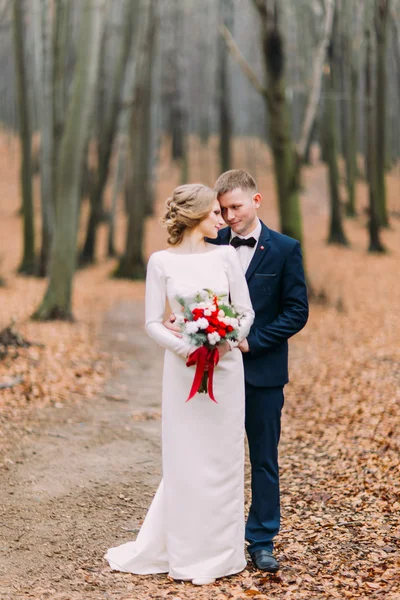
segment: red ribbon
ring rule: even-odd
[[[196,370],[191,390],[186,402],[193,398],[193,397],[198,391],[204,374],[207,369],[208,372],[208,393],[210,398],[217,403],[214,396],[213,389],[213,379],[214,369],[219,360],[219,353],[217,348],[209,349],[205,346],[201,346],[190,354],[186,363],[186,366],[192,366],[196,364]]]

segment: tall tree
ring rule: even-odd
[[[368,181],[369,201],[369,221],[368,225],[369,237],[369,252],[383,253],[385,250],[380,238],[380,221],[378,212],[377,189],[376,150],[376,121],[373,108],[373,95],[372,84],[373,76],[371,28],[367,27],[365,36],[366,40],[365,88],[366,94],[365,110],[366,112],[365,118],[367,130],[367,152],[366,169]]]
[[[33,274],[36,268],[35,259],[34,210],[33,205],[31,155],[31,133],[30,112],[27,75],[25,62],[26,50],[25,46],[26,40],[26,34],[24,24],[23,0],[13,0],[14,51],[15,57],[19,126],[22,159],[20,176],[22,196],[23,218],[23,255],[21,263],[18,269],[20,273]]]
[[[68,40],[68,34],[72,9],[71,0],[58,0],[53,4],[54,12],[54,21],[52,45],[53,49],[53,113],[52,117],[53,123],[53,164],[52,168],[53,176],[53,189],[56,190],[57,167],[61,142],[64,130],[67,110],[68,96],[67,66]]]
[[[400,93],[400,19],[397,15],[394,10],[391,13],[391,20],[393,36],[393,47],[397,69],[397,76],[399,95]],[[400,14],[400,7],[399,12]]]
[[[359,96],[359,84],[361,65],[360,61],[362,41],[362,30],[364,15],[364,5],[359,5],[353,0],[350,5],[351,11],[351,17],[352,29],[349,28],[349,23],[346,23],[346,39],[345,48],[346,52],[343,59],[348,66],[346,73],[349,78],[350,101],[349,102],[349,124],[347,132],[346,178],[347,194],[346,213],[348,217],[353,217],[357,215],[356,202],[357,157],[358,145],[359,117],[359,110],[358,106]]]
[[[387,148],[386,143],[386,112],[387,90],[386,58],[388,21],[389,15],[389,0],[375,0],[375,22],[377,62],[376,69],[376,117],[377,121],[376,130],[376,142],[377,146],[376,157],[376,186],[378,213],[381,225],[387,227],[389,223],[388,218],[385,177]]]
[[[36,102],[38,110],[38,118],[40,133],[40,178],[41,200],[42,231],[41,248],[38,271],[40,276],[45,276],[47,273],[52,237],[54,229],[54,185],[53,169],[54,151],[54,139],[53,110],[54,106],[53,53],[52,43],[53,37],[53,21],[48,0],[33,0],[33,23],[35,50],[36,82],[35,90]]]
[[[93,262],[97,235],[97,227],[99,223],[102,210],[103,198],[105,187],[108,180],[111,156],[118,123],[118,117],[120,110],[121,102],[120,102],[122,86],[126,70],[131,44],[132,32],[134,28],[135,5],[129,0],[125,0],[125,8],[123,22],[123,32],[120,50],[115,66],[115,72],[111,96],[104,109],[104,117],[101,121],[101,128],[98,132],[97,139],[97,165],[95,173],[95,180],[90,193],[90,212],[85,241],[80,258],[82,264],[88,264]],[[104,85],[103,81],[99,84]]]
[[[304,160],[316,118],[320,98],[322,71],[327,46],[331,35],[335,0],[325,0],[324,6],[325,10],[324,14],[323,31],[316,54],[313,67],[312,87],[305,113],[300,141],[296,148],[292,138],[292,130],[286,96],[284,42],[279,19],[279,4],[277,0],[252,0],[259,14],[261,23],[262,53],[266,83],[263,85],[245,60],[227,28],[222,28],[221,32],[231,52],[256,90],[262,95],[268,112],[269,136],[274,162],[274,168],[280,215],[280,228],[282,232],[302,242],[302,223],[299,198],[301,164]]]
[[[228,59],[228,55],[226,45],[221,37],[218,42],[218,58],[217,81],[219,128],[219,146],[220,166],[221,172],[231,169],[231,155],[232,121],[231,110]],[[219,7],[219,20],[231,31],[233,22],[233,7],[232,0],[219,0],[218,9]]]
[[[143,39],[138,58],[134,100],[130,129],[129,159],[130,163],[125,191],[128,220],[124,253],[114,274],[114,277],[136,279],[143,279],[145,274],[145,263],[143,254],[144,230],[145,217],[148,212],[147,207],[151,197],[151,163],[148,156],[151,151],[151,137],[149,133],[151,125],[152,69],[156,27],[155,0],[145,0],[142,4],[145,15],[144,22],[141,28]]]
[[[115,224],[118,198],[123,188],[123,183],[125,171],[126,153],[126,148],[127,142],[125,134],[121,133],[118,140],[117,151],[116,166],[113,183],[111,207],[109,222],[107,252],[109,257],[115,257],[117,253],[115,245]]]
[[[188,116],[184,101],[183,87],[184,75],[184,67],[186,59],[182,51],[184,40],[184,3],[180,0],[170,0],[169,8],[164,20],[168,35],[167,46],[165,50],[165,66],[163,75],[164,81],[164,105],[168,107],[167,124],[167,130],[171,137],[171,152],[173,161],[180,167],[181,177],[181,183],[186,183],[188,179],[188,151],[187,126]]]
[[[60,152],[57,166],[56,191],[56,224],[51,253],[48,288],[41,304],[34,316],[40,319],[72,319],[71,301],[73,279],[76,267],[76,248],[82,168],[91,119],[99,62],[104,0],[85,0],[83,5],[78,50],[78,59],[74,78],[73,89],[60,147]]]
[[[335,55],[335,43],[339,40],[336,34],[331,43],[328,50],[327,79],[327,94],[325,102],[326,109],[325,122],[326,137],[325,142],[325,150],[328,167],[330,198],[330,223],[328,239],[328,243],[333,244],[348,245],[343,226],[342,211],[339,187],[339,173],[337,157],[337,129],[336,108],[337,86],[337,61]]]
[[[266,78],[266,83],[264,97],[269,111],[269,134],[275,169],[275,178],[279,201],[281,232],[302,242],[302,223],[299,198],[299,159],[291,137],[291,126],[286,98],[284,40],[279,25],[278,5],[275,1],[267,4],[264,0],[254,0],[261,19],[263,59]]]
[[[362,24],[364,9],[364,5],[359,5],[353,0],[339,0],[338,8],[337,59],[338,86],[340,113],[341,149],[344,158],[347,194],[346,209],[346,215],[353,218],[356,214],[356,187],[357,165],[357,145],[359,112],[358,107],[358,96],[360,61],[360,52],[362,36]]]
[[[109,256],[113,256],[116,254],[114,237],[115,231],[115,218],[117,206],[117,200],[120,193],[123,189],[127,164],[127,159],[129,144],[129,132],[134,107],[135,89],[135,84],[137,76],[138,58],[142,50],[143,42],[143,4],[139,4],[139,8],[134,22],[135,26],[135,30],[132,37],[131,44],[123,86],[122,93],[121,110],[119,116],[118,132],[119,131],[117,151],[117,164],[113,187],[111,213],[109,222],[108,251]],[[128,214],[127,198],[125,196],[125,209]],[[146,20],[144,20],[144,25],[146,25]]]
[[[297,148],[300,159],[305,160],[306,154],[309,147],[315,125],[321,94],[321,89],[323,70],[328,48],[331,40],[335,9],[335,0],[325,0],[323,4],[324,8],[324,17],[322,34],[314,57],[312,76],[312,84],[302,124],[302,128],[299,142]]]

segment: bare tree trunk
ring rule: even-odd
[[[55,12],[52,44],[53,46],[53,84],[54,88],[53,109],[53,190],[56,190],[57,167],[61,141],[63,134],[65,124],[66,112],[67,86],[65,74],[67,45],[68,32],[70,13],[71,9],[70,0],[56,0],[54,7]]]
[[[118,144],[117,159],[117,163],[113,186],[112,201],[108,237],[108,257],[116,257],[115,240],[115,223],[117,204],[118,197],[122,190],[125,170],[127,140],[125,134],[121,134]]]
[[[48,264],[55,219],[54,209],[53,172],[53,144],[54,140],[53,113],[53,99],[54,95],[53,80],[52,16],[48,0],[35,0],[33,13],[35,40],[35,45],[37,88],[37,101],[40,130],[40,179],[41,199],[42,233],[41,248],[39,266],[39,274],[42,278],[47,275]]]
[[[313,143],[317,141],[318,139],[318,132],[319,126],[317,118],[314,121],[313,127],[310,134],[306,148],[305,147],[304,159],[303,161],[305,165],[311,165],[312,163],[312,159],[311,152]]]
[[[81,174],[91,118],[99,64],[101,33],[103,18],[103,0],[86,0],[83,6],[77,64],[73,90],[61,144],[57,170],[56,223],[50,263],[49,284],[43,300],[34,317],[41,319],[72,319],[71,300],[73,279],[76,267],[76,249],[77,231],[80,196]]]
[[[116,66],[113,84],[113,94],[107,107],[104,121],[97,140],[98,160],[95,184],[91,192],[91,207],[85,242],[80,258],[81,264],[89,264],[94,262],[97,228],[101,216],[104,192],[108,178],[110,162],[114,140],[117,129],[121,92],[131,44],[132,32],[134,28],[134,3],[128,0],[125,7],[124,32],[120,52]]]
[[[375,0],[375,28],[377,44],[376,91],[376,117],[377,121],[376,130],[376,142],[377,146],[376,157],[376,161],[377,179],[376,184],[378,215],[382,226],[388,226],[389,222],[388,218],[385,175],[386,165],[386,155],[387,151],[386,142],[386,107],[387,85],[386,62],[387,34],[387,26],[389,14],[389,0]]]
[[[381,253],[385,251],[380,239],[380,223],[378,211],[377,196],[376,148],[376,121],[373,108],[372,81],[372,73],[373,69],[372,65],[371,34],[370,29],[366,30],[366,44],[367,42],[366,57],[365,77],[366,85],[366,115],[367,137],[367,172],[369,192],[369,222],[368,226],[369,236],[369,252],[374,252]]]
[[[336,71],[337,61],[335,60],[334,45],[333,40],[328,51],[329,65],[327,76],[328,84],[327,88],[326,109],[325,123],[326,133],[326,148],[329,178],[330,200],[330,226],[328,240],[328,244],[333,244],[348,245],[343,226],[341,203],[339,189],[339,172],[337,158],[337,134],[336,111]]]
[[[302,131],[298,147],[298,152],[301,159],[305,159],[307,149],[310,143],[317,114],[321,93],[321,84],[323,71],[323,67],[327,51],[332,35],[333,20],[335,9],[335,0],[326,0],[325,5],[325,16],[323,32],[321,40],[317,50],[313,66],[312,86],[302,126]]]
[[[228,55],[225,43],[222,38],[218,40],[218,55],[217,84],[219,107],[219,132],[220,136],[219,141],[220,168],[222,173],[223,172],[231,169],[231,151],[232,123],[230,99],[229,72],[228,67]],[[233,9],[232,0],[219,0],[219,14],[220,22],[224,24],[228,29],[232,29],[233,19]]]
[[[397,64],[397,71],[398,91],[400,96],[400,25],[399,21],[393,11],[391,15],[391,19],[393,35],[393,46],[396,64]]]
[[[349,114],[349,101],[350,93],[349,89],[350,77],[350,72],[348,60],[349,48],[349,40],[347,39],[346,30],[347,24],[350,18],[349,13],[350,4],[349,0],[337,0],[337,16],[335,48],[336,63],[335,67],[337,75],[336,80],[336,91],[338,98],[337,105],[339,109],[337,119],[339,127],[338,130],[338,152],[342,155],[345,165],[347,178],[347,169],[349,153],[348,148]]]
[[[357,102],[357,97],[359,76],[358,73],[358,65],[354,64],[354,58],[350,65],[350,123],[348,133],[348,155],[346,159],[346,171],[347,199],[346,210],[347,216],[352,217],[356,216],[356,187],[357,165],[358,113]]]
[[[25,274],[35,274],[35,246],[34,215],[32,185],[31,148],[31,135],[30,112],[28,98],[28,86],[25,61],[25,42],[23,0],[14,0],[13,5],[14,43],[19,121],[19,129],[22,154],[20,178],[21,182],[23,215],[23,256],[18,271]]]
[[[127,158],[129,147],[129,138],[128,136],[134,107],[135,91],[135,85],[137,77],[137,71],[138,57],[142,49],[143,43],[142,39],[143,35],[143,28],[146,24],[146,20],[142,23],[143,10],[139,10],[135,22],[135,29],[128,59],[122,94],[122,106],[119,117],[118,130],[120,134],[118,145],[117,171],[115,176],[109,232],[109,244],[108,242],[109,253],[115,253],[114,232],[114,218],[116,210],[117,198],[122,189],[125,177]],[[125,195],[125,209],[128,214],[128,208]]]
[[[181,0],[171,0],[171,6],[172,6],[170,19],[172,42],[172,46],[169,50],[168,81],[168,87],[167,100],[170,107],[169,118],[169,129],[172,140],[172,159],[180,166],[181,172],[181,183],[186,183],[188,180],[188,151],[187,128],[187,113],[184,105],[183,92],[183,63],[185,58],[182,54],[184,31],[183,13]]]
[[[275,177],[279,202],[280,224],[282,233],[296,239],[302,244],[302,223],[299,198],[299,180],[300,162],[292,140],[289,113],[285,93],[284,62],[285,62],[283,42],[283,38],[278,25],[277,8],[273,16],[267,12],[264,2],[256,1],[262,23],[262,43],[264,64],[267,82],[265,99],[269,113],[269,128],[270,140],[275,168]]]
[[[135,95],[130,134],[130,143],[129,156],[131,163],[126,189],[126,203],[128,210],[128,223],[125,247],[125,251],[114,274],[116,278],[143,279],[145,275],[145,263],[143,254],[144,226],[147,209],[147,205],[150,200],[150,177],[151,173],[149,155],[151,148],[151,140],[149,135],[151,111],[152,77],[152,68],[155,34],[155,0],[148,0],[143,4],[146,8],[146,23],[142,26],[145,33],[143,46],[140,50]]]

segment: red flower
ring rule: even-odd
[[[213,326],[209,325],[205,330],[206,333],[212,333],[216,330],[215,329]]]
[[[221,329],[217,329],[219,330],[217,331],[221,338],[225,337],[226,336],[226,332],[225,330],[220,328]]]
[[[234,328],[230,325],[228,325],[227,328],[227,332],[229,332],[229,333],[233,331]]]

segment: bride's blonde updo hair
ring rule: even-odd
[[[166,210],[162,222],[166,227],[169,235],[168,240],[168,244],[173,245],[178,245],[182,240],[186,230],[196,227],[204,218],[208,216],[212,208],[212,204],[216,196],[214,191],[205,185],[199,184],[186,184],[177,187],[173,192],[172,197],[168,198],[166,202]]]

